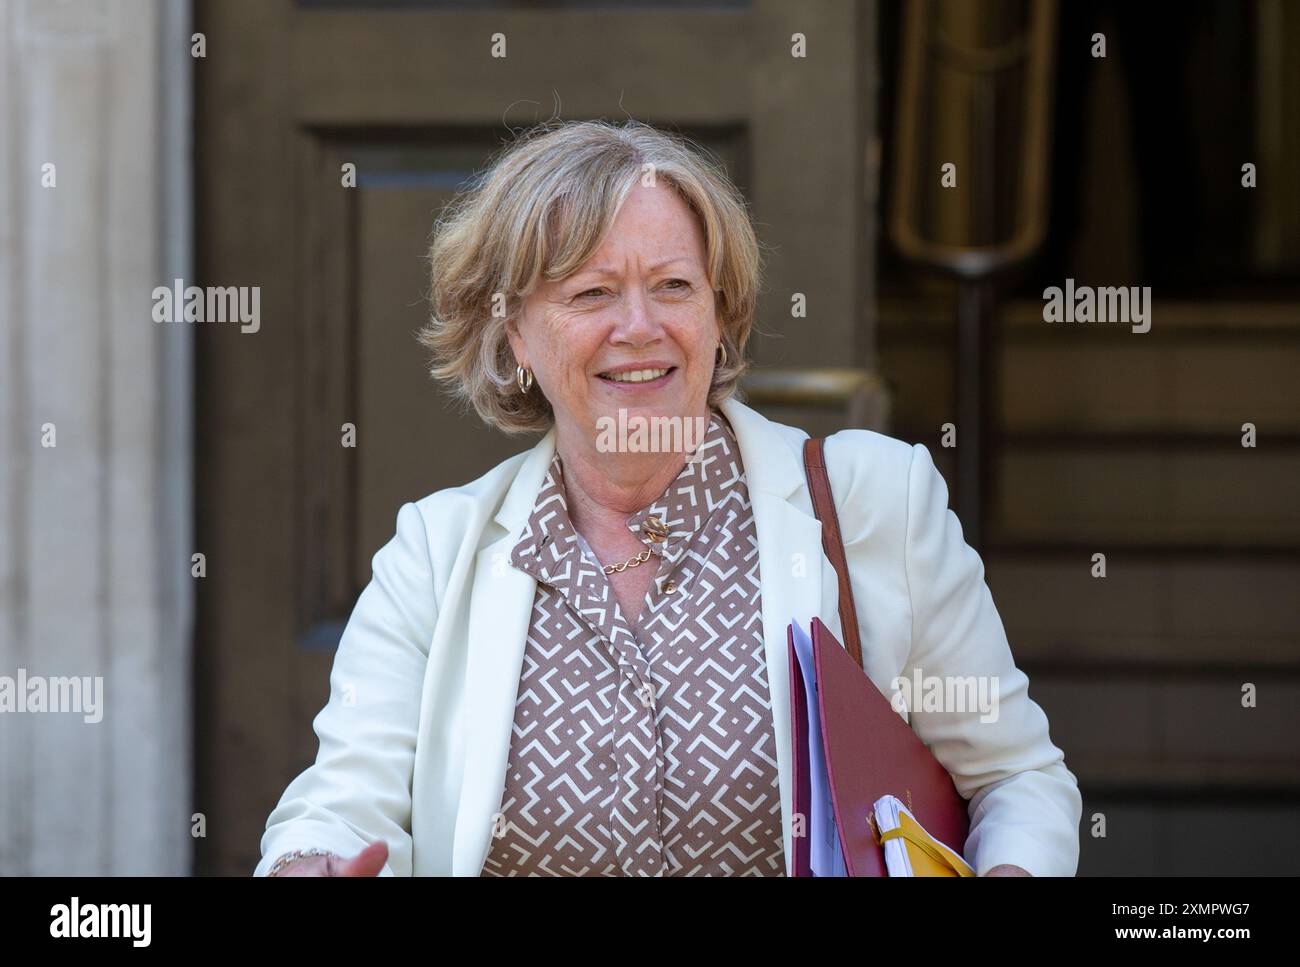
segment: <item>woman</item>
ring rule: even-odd
[[[486,422],[508,432],[546,430],[541,442],[470,483],[401,507],[394,539],[379,551],[334,660],[329,701],[313,723],[321,743],[317,761],[290,784],[268,821],[257,872],[279,875],[788,875],[792,850],[787,623],[819,615],[838,636],[836,573],[825,558],[801,463],[802,431],[767,420],[734,398],[755,310],[761,258],[744,202],[726,176],[682,141],[644,125],[583,122],[540,127],[520,139],[443,216],[431,251],[433,316],[423,337],[436,356],[434,375],[449,381]],[[914,704],[905,715],[969,800],[971,828],[963,853],[978,873],[1072,875],[1077,865],[1081,796],[1012,657],[977,555],[965,544],[928,451],[864,430],[844,430],[825,445],[860,617],[865,669],[882,691],[914,676],[976,676],[994,684],[997,715]]]

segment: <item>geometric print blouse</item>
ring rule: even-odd
[[[698,450],[659,499],[626,520],[628,528],[650,546],[652,556],[640,567],[657,567],[656,580],[635,623],[623,614],[606,576],[568,516],[561,460],[557,452],[509,563],[538,580],[519,683],[505,784],[482,876],[612,876],[785,875],[776,751],[763,638],[757,535],[734,431],[716,409]]]

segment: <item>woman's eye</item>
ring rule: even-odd
[[[670,287],[676,291],[680,291],[691,288],[689,281],[682,279],[672,279],[663,283],[664,287]],[[602,287],[596,287],[578,293],[575,297],[580,299],[600,296],[606,294],[606,290]]]

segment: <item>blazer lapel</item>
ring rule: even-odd
[[[822,550],[821,524],[815,517],[806,485],[801,436],[730,399],[720,406],[735,430],[748,485],[758,539],[764,643],[776,746],[787,876],[792,873],[793,843],[792,839],[793,795],[791,760],[790,684],[787,627],[795,619],[807,630],[815,614],[839,637],[837,579]]]
[[[476,554],[468,626],[468,649],[464,708],[466,740],[464,770],[452,847],[453,875],[479,875],[488,852],[494,816],[499,810],[508,762],[518,685],[536,590],[534,577],[509,565],[510,553],[522,534],[555,450],[553,429],[527,454],[499,509],[491,526],[503,534]]]

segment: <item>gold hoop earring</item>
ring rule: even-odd
[[[531,388],[534,382],[534,376],[531,368],[527,369],[520,365],[517,368],[516,379],[519,389],[522,394],[527,394]]]

